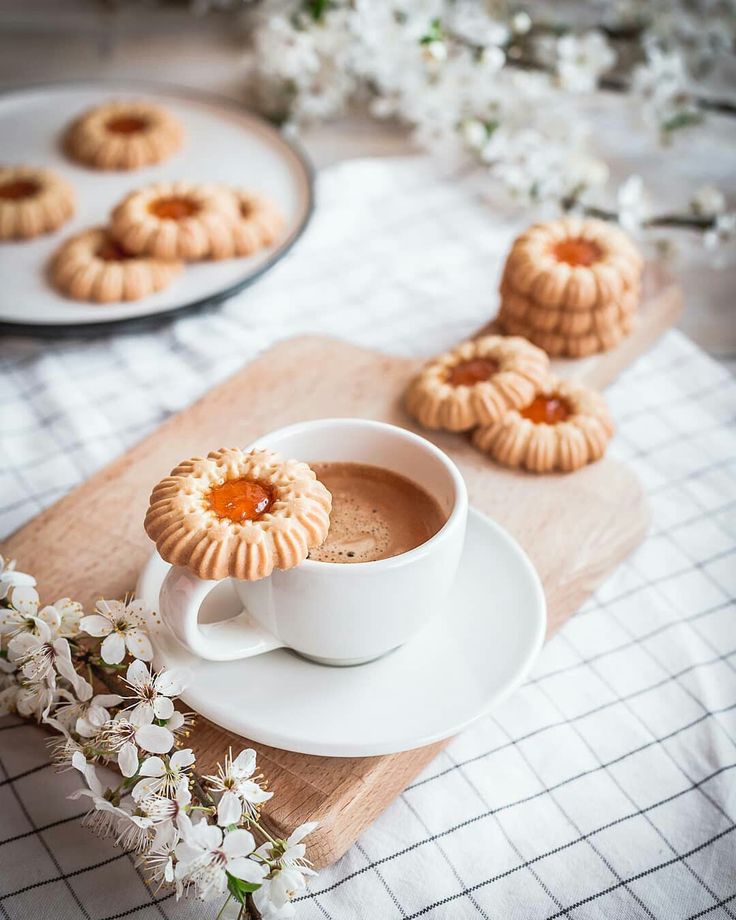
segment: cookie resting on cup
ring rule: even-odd
[[[172,564],[187,567],[202,579],[219,579],[229,576],[244,580],[257,580],[269,576],[274,569],[290,569],[304,561],[310,550],[324,542],[328,533],[331,495],[306,463],[285,459],[274,451],[255,449],[247,452],[234,448],[222,448],[208,454],[207,458],[194,458],[181,462],[152,491],[145,521],[146,532],[155,543],[162,558]]]

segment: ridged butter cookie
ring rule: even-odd
[[[104,170],[132,170],[159,163],[168,158],[181,147],[183,140],[183,129],[179,121],[165,109],[145,101],[113,101],[93,108],[79,116],[67,130],[64,140],[65,149],[72,158],[91,167]]]
[[[602,457],[615,428],[607,407],[600,394],[577,382],[549,378],[529,403],[521,408],[509,410],[495,425],[479,428],[473,433],[473,444],[500,464],[514,468],[522,468],[537,473],[576,470]]]
[[[615,225],[596,219],[572,217],[564,218],[534,225],[514,242],[504,269],[504,282],[517,293],[528,296],[543,307],[560,307],[570,310],[588,310],[596,306],[620,300],[626,289],[637,288],[642,270],[642,258],[628,236]]]
[[[284,459],[277,453],[267,450],[244,451],[224,448],[212,452],[205,458],[194,458],[181,463],[153,489],[144,526],[163,559],[171,563],[187,567],[202,579],[219,579],[229,576],[254,581],[266,577],[275,569],[289,569],[300,564],[312,549],[323,543],[327,536],[332,496],[306,463]]]
[[[491,335],[466,342],[429,362],[409,386],[405,398],[406,410],[426,428],[461,431],[496,422],[508,408],[527,404],[546,375],[549,362],[546,354],[523,339]]]
[[[60,292],[75,300],[103,303],[138,300],[165,288],[182,270],[182,263],[168,262],[145,256],[135,256],[126,252],[112,237],[106,228],[98,227],[86,230],[64,242],[53,257],[50,271],[51,281]]]
[[[70,184],[52,170],[21,165],[0,167],[0,240],[14,240],[27,239],[54,231],[69,219],[74,211],[74,192]]]
[[[124,248],[132,253],[149,255],[161,259],[190,261],[229,258],[233,253],[233,231],[240,218],[236,197],[227,189],[218,185],[179,181],[153,185],[131,193],[112,211],[111,232]]]

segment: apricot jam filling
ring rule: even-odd
[[[160,219],[181,220],[195,215],[199,210],[199,205],[191,199],[182,197],[165,197],[152,200],[148,207],[149,212]]]
[[[127,115],[123,115],[112,118],[106,122],[105,126],[107,130],[113,133],[128,135],[146,130],[149,125],[148,121],[144,118],[137,116]]]
[[[39,183],[28,179],[15,179],[0,185],[0,199],[7,200],[20,200],[32,197],[38,193],[40,189]]]
[[[520,415],[536,424],[545,423],[551,425],[564,421],[571,415],[571,408],[565,400],[555,395],[548,396],[538,395],[529,405],[519,411]]]
[[[210,509],[221,519],[226,518],[236,523],[258,520],[262,515],[266,513],[273,503],[274,497],[272,489],[266,484],[259,481],[241,478],[232,480],[228,480],[221,484],[213,487],[205,497]]]
[[[104,242],[97,250],[96,253],[97,258],[108,262],[115,261],[124,261],[133,257],[127,253],[118,244],[111,240]]]
[[[488,358],[477,358],[462,362],[449,369],[446,380],[451,386],[471,386],[479,382],[486,381],[500,369],[498,363]]]
[[[573,266],[589,266],[601,259],[602,251],[597,244],[588,240],[568,238],[561,241],[554,245],[552,252],[557,261]]]

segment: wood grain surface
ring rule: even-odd
[[[280,343],[178,415],[12,536],[4,545],[3,553],[18,560],[20,569],[36,573],[43,598],[71,595],[89,606],[98,596],[119,597],[132,590],[141,568],[153,549],[141,527],[151,487],[183,457],[201,455],[216,447],[244,444],[278,427],[299,420],[330,416],[371,417],[414,428],[399,404],[402,392],[419,361],[380,354],[327,338],[300,337]],[[607,458],[572,475],[539,477],[498,468],[472,448],[465,436],[432,433],[432,439],[457,461],[466,479],[472,504],[505,526],[529,553],[545,585],[551,632],[572,614],[608,573],[643,539],[648,521],[647,503],[633,474],[621,464]],[[334,862],[442,747],[442,743],[395,755],[367,758],[325,758],[287,752],[240,739],[201,719],[190,739],[204,772],[232,745],[236,750],[250,743],[259,752],[259,764],[275,793],[264,814],[265,822],[281,834],[305,820],[318,820],[321,826],[310,839],[310,856],[318,867]],[[557,370],[602,387],[608,383],[675,320],[680,308],[679,290],[666,279],[649,271],[640,324],[630,338],[608,355],[560,365]]]

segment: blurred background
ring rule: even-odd
[[[94,0],[6,0],[0,7],[0,88],[89,77],[149,79],[221,93],[284,122],[289,133],[297,133],[318,168],[350,157],[398,155],[424,147],[440,158],[462,157],[488,172],[489,207],[545,216],[561,204],[613,213],[682,276],[686,306],[680,327],[706,349],[734,367],[736,324],[734,317],[736,166],[736,83],[733,3],[708,0],[686,2],[510,4],[498,3],[404,2],[390,5],[322,0],[303,2],[98,2]]]

